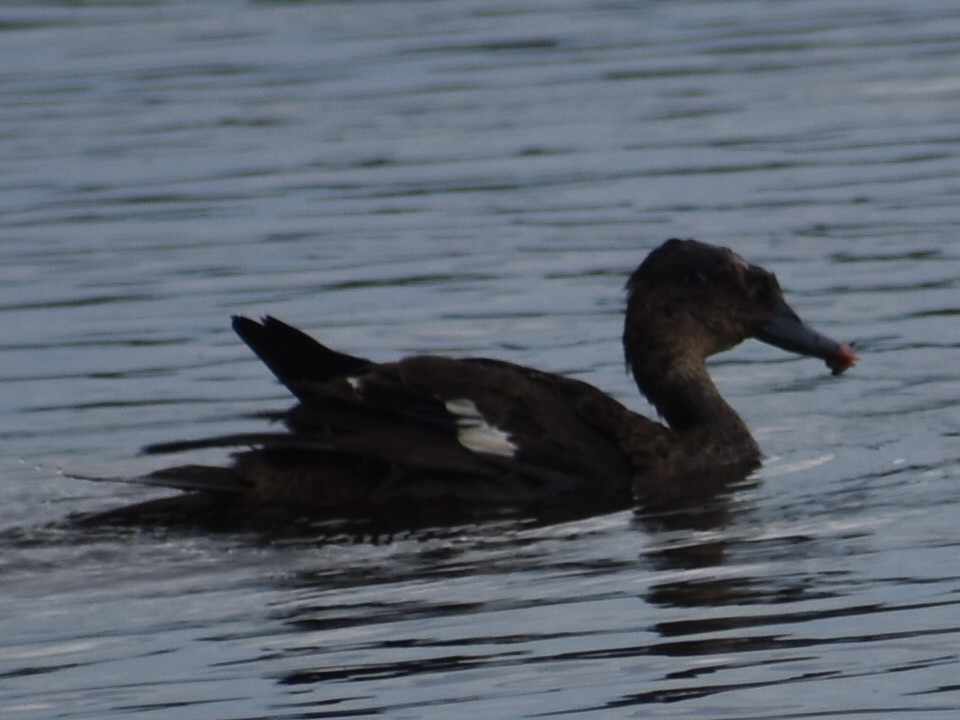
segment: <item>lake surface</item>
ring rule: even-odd
[[[354,2],[6,3],[0,10],[0,437],[0,715],[5,718],[540,718],[956,718],[960,710],[960,243],[960,7],[954,2],[504,2],[469,0]],[[753,430],[766,455],[763,468],[724,496],[675,516],[631,511],[549,526],[489,523],[386,538],[287,539],[168,530],[76,530],[62,519],[163,494],[136,486],[85,482],[69,475],[130,477],[167,463],[138,453],[145,443],[264,428],[255,412],[286,407],[285,392],[229,330],[230,313],[274,314],[349,352],[386,360],[413,351],[493,355],[588,380],[642,412],[652,413],[624,372],[619,343],[624,279],[651,248],[673,235],[725,244],[777,273],[794,307],[822,332],[859,343],[861,364],[837,379],[818,363],[751,342],[715,360],[716,381]]]

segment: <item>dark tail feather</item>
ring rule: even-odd
[[[172,488],[184,491],[199,491],[218,494],[231,495],[242,493],[249,488],[249,482],[237,469],[198,465],[182,465],[152,472],[146,475],[131,477],[102,477],[79,475],[74,474],[69,477],[96,482],[124,483]]]
[[[145,484],[178,489],[184,491],[200,491],[227,494],[236,494],[249,489],[249,483],[236,469],[197,465],[184,465],[155,471],[137,480]]]
[[[225,529],[246,529],[244,520],[256,520],[261,505],[248,506],[244,500],[250,488],[250,480],[236,469],[196,465],[183,465],[132,478],[84,478],[90,480],[130,483],[182,490],[181,494],[149,500],[108,510],[73,517],[73,522],[83,527],[97,527],[105,525],[152,525],[197,524],[206,527],[221,527]]]
[[[329,349],[301,331],[268,315],[259,323],[242,316],[232,316],[233,329],[284,385],[297,397],[303,399],[301,393],[306,393],[305,385],[325,382],[331,379],[356,373],[364,367],[370,365],[370,361]]]
[[[288,433],[241,433],[190,440],[179,440],[152,444],[145,446],[142,450],[143,454],[150,455],[171,454],[200,449],[219,448],[233,448],[241,446],[256,446],[274,443],[282,444],[286,441],[292,444],[295,438]],[[324,444],[318,449],[329,449]],[[314,444],[320,444],[314,440]]]

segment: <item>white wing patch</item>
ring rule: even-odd
[[[506,457],[513,457],[518,447],[511,441],[509,434],[490,424],[478,409],[473,401],[464,398],[447,401],[444,406],[456,419],[458,439],[461,445],[474,452],[490,454]]]

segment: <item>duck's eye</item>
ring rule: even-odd
[[[737,268],[729,264],[723,264],[714,269],[709,279],[713,284],[721,286],[738,285],[742,285],[742,277]]]

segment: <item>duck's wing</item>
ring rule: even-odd
[[[617,423],[631,413],[611,398],[586,383],[500,361],[417,356],[384,365],[333,351],[293,328],[269,317],[260,323],[236,317],[237,332],[301,402],[283,416],[286,431],[234,435],[150,446],[148,452],[167,452],[214,446],[251,448],[238,456],[238,470],[257,465],[262,476],[277,475],[277,468],[294,467],[299,478],[314,468],[322,476],[325,466],[346,458],[381,470],[378,481],[358,483],[358,491],[375,493],[382,498],[447,494],[476,502],[569,502],[572,497],[602,502],[630,497],[631,460],[621,449]],[[155,474],[154,482],[186,487],[202,485],[202,473],[187,465],[184,479],[176,468]],[[219,475],[216,485],[231,484],[230,475]],[[654,434],[662,426],[640,418]]]

